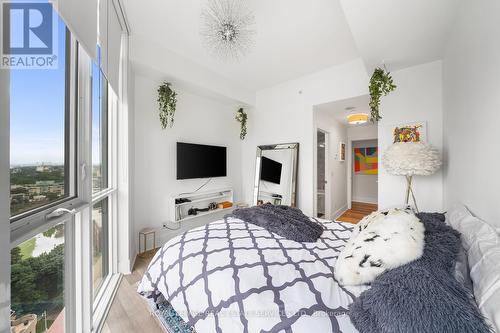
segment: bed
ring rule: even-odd
[[[350,320],[347,312],[348,306],[367,286],[343,287],[338,284],[333,274],[333,268],[338,255],[350,237],[354,225],[346,223],[321,221],[326,229],[316,243],[300,243],[283,238],[260,227],[232,217],[226,218],[189,231],[167,242],[152,260],[137,290],[156,305],[156,309],[166,327],[177,326],[172,331],[223,332],[339,332],[346,333],[357,332]]]
[[[376,278],[367,286],[346,287],[339,284],[342,274],[334,274],[335,264],[350,257],[351,245],[359,237],[368,242],[392,242],[390,238],[382,237],[374,231],[377,225],[368,218],[359,224],[354,234],[352,224],[313,220],[321,225],[315,242],[296,242],[261,227],[231,216],[189,231],[167,242],[152,260],[138,288],[138,292],[145,296],[168,332],[191,333],[236,332],[343,332],[394,332],[407,331],[430,332],[492,332],[500,328],[500,313],[497,306],[500,299],[500,237],[490,225],[472,216],[464,206],[456,206],[446,214],[422,213],[417,215],[425,227],[425,244],[423,255],[418,259],[398,267],[390,268]],[[368,257],[374,258],[374,252],[366,252],[354,271],[360,271]],[[390,210],[375,213],[380,218],[389,219],[394,214]],[[381,263],[386,264],[389,257],[383,257]],[[372,248],[357,246],[358,251]],[[304,216],[304,220],[311,224],[311,219]],[[385,255],[393,256],[391,249]],[[367,232],[376,236],[365,237]]]

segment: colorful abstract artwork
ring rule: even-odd
[[[393,139],[394,137],[393,143],[404,142],[424,142],[426,138],[425,139],[426,131],[426,122],[419,122],[415,123],[398,125],[393,128]]]
[[[378,173],[378,147],[368,147],[366,148],[354,148],[354,170],[356,174],[377,175]]]

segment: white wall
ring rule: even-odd
[[[232,104],[227,104],[178,89],[178,100],[174,126],[165,130],[161,129],[158,116],[157,95],[156,90],[161,81],[136,74],[134,79],[135,97],[133,116],[134,122],[134,171],[133,190],[134,194],[133,203],[135,238],[137,238],[138,231],[144,227],[161,227],[162,223],[168,221],[169,211],[168,199],[182,192],[192,192],[204,183],[206,179],[184,180],[176,180],[176,141],[223,146],[227,146],[227,177],[215,178],[202,191],[231,187],[235,190],[235,201],[241,197],[241,141],[239,137],[240,128],[234,117],[237,107]],[[183,223],[185,227],[201,224],[207,220],[202,217]],[[224,214],[212,214],[211,219],[219,218]],[[160,234],[160,241],[164,240]]]
[[[323,130],[329,133],[329,138],[327,154],[328,154],[328,164],[330,173],[326,175],[327,184],[326,188],[330,193],[325,197],[330,199],[329,208],[331,216],[327,216],[327,218],[335,218],[347,208],[347,162],[339,160],[339,148],[340,142],[346,143],[347,139],[347,127],[323,112],[315,111],[314,116],[315,128]],[[318,183],[315,175],[314,180],[314,184]],[[314,197],[318,194],[314,191]],[[316,150],[313,151],[316,155]],[[315,137],[317,133],[315,130]],[[328,203],[325,205],[328,207]]]
[[[245,201],[251,203],[253,190],[255,150],[258,145],[294,142],[299,142],[298,191],[297,204],[306,214],[313,215],[314,167],[313,155],[314,141],[313,106],[329,102],[366,94],[368,78],[363,62],[359,59],[339,66],[332,67],[310,75],[294,80],[257,92],[256,108],[249,116],[248,138],[243,143],[243,185]]]
[[[393,72],[392,75],[397,86],[396,90],[383,98],[380,110],[383,118],[378,124],[379,156],[381,156],[385,150],[392,142],[392,130],[393,126],[401,123],[417,121],[427,121],[427,134],[428,142],[441,151],[443,147],[442,77],[442,61],[437,61]],[[442,170],[433,175],[425,177],[414,177],[414,191],[420,211],[443,211],[443,181]],[[381,208],[404,204],[405,186],[405,181],[403,177],[389,175],[380,162],[379,169],[379,207]]]
[[[377,124],[375,124],[369,123],[369,124],[357,126],[349,126],[347,129],[347,134],[348,140],[354,141],[357,140],[368,140],[378,138],[378,128]]]
[[[10,328],[10,237],[10,225],[9,221],[10,215],[10,168],[9,147],[10,135],[9,127],[10,111],[9,107],[10,103],[9,95],[10,89],[9,70],[0,70],[0,269],[0,332],[9,332]]]
[[[354,173],[354,163],[352,163],[351,171],[352,173],[352,201],[356,202],[360,202],[378,204],[378,175],[358,174]],[[362,141],[352,141],[352,148],[350,151],[351,158],[354,160],[354,148],[378,147],[378,140],[364,140]]]
[[[478,1],[463,1],[447,47],[443,63],[444,69],[444,139],[446,163],[444,177],[444,198],[445,208],[449,208],[454,202],[461,202],[469,207],[474,214],[492,224],[500,226],[499,190],[500,186],[500,178],[497,171],[500,164],[499,144],[500,104],[500,44],[498,40],[500,33],[500,2],[493,0],[480,0]]]

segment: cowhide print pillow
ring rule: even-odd
[[[336,262],[334,272],[336,278],[341,285],[355,285],[368,284],[385,271],[408,263],[421,257],[423,253],[424,243],[424,226],[416,216],[410,211],[397,209],[381,212],[375,212],[365,217],[356,225],[349,241],[339,256]]]

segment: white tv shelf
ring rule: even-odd
[[[228,211],[234,209],[234,207],[220,209],[220,208],[203,212],[198,212],[197,215],[189,215],[188,212],[191,208],[201,208],[199,209],[207,208],[212,202],[217,204],[226,201],[233,203],[233,190],[229,188],[221,189],[203,192],[198,192],[186,194],[182,194],[171,198],[170,207],[170,221],[178,223],[192,219],[212,214],[223,211]],[[181,199],[186,199],[190,201],[180,203],[177,202]]]

